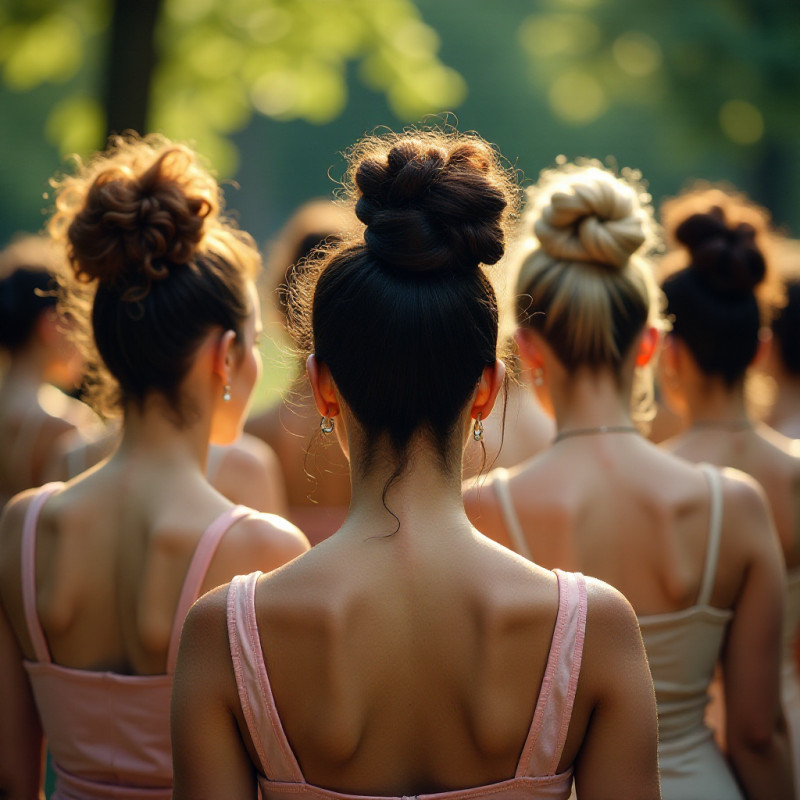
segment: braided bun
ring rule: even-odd
[[[434,144],[423,136],[412,138],[371,140],[370,144],[381,146],[354,159],[353,182],[357,190],[356,215],[366,226],[364,237],[367,248],[378,261],[402,269],[418,272],[449,270],[474,270],[481,264],[494,264],[502,257],[505,246],[504,219],[508,196],[507,177],[491,147],[482,140],[465,137]]]
[[[638,173],[625,170],[619,178],[595,161],[582,161],[543,171],[537,184],[528,191],[530,209],[526,216],[527,230],[521,241],[521,257],[516,284],[516,322],[535,330],[546,340],[563,365],[570,370],[585,366],[609,369],[621,376],[627,357],[646,324],[660,326],[656,286],[648,258],[657,240],[652,211]]]
[[[77,279],[129,288],[128,299],[140,299],[149,289],[152,282],[165,279],[173,267],[188,264],[197,253],[207,229],[214,223],[219,211],[219,191],[215,180],[197,164],[195,154],[185,146],[169,144],[155,137],[144,140],[116,139],[112,146],[79,180],[68,178],[64,180],[57,202],[57,212],[51,223],[51,232],[66,239],[68,254]]]
[[[607,171],[596,166],[579,166],[543,173],[543,179],[532,192],[535,210],[532,219],[533,232],[541,248],[554,259],[564,261],[588,262],[618,269],[625,267],[631,255],[643,245],[648,237],[650,220],[640,203],[638,194],[633,187],[623,182]]]

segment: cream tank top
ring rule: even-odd
[[[708,692],[727,627],[733,615],[731,610],[712,607],[709,602],[714,587],[722,526],[722,491],[720,473],[712,465],[702,464],[701,468],[708,479],[710,498],[710,516],[702,580],[696,604],[680,611],[639,617],[639,624],[647,654],[657,700],[659,727],[659,762],[663,800],[742,800],[742,795],[723,756],[713,740],[713,733],[704,723],[705,708],[709,700]],[[513,504],[508,485],[508,471],[496,468],[491,474],[491,483],[514,548],[519,554],[531,560],[531,553]]]

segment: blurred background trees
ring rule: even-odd
[[[383,125],[397,129],[430,113],[454,111],[461,129],[475,129],[490,140],[531,180],[558,155],[598,157],[643,170],[656,200],[679,189],[691,177],[730,181],[770,207],[781,225],[800,230],[800,50],[800,4],[786,0],[677,0],[667,3],[609,0],[328,0],[2,0],[0,16],[0,240],[18,229],[34,230],[42,224],[48,177],[62,165],[65,153],[85,153],[101,145],[108,130],[157,130],[194,143],[223,175],[238,181],[227,193],[243,224],[263,241],[279,227],[296,205],[314,194],[329,194],[341,169],[341,152],[364,132]]]

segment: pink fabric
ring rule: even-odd
[[[42,505],[61,485],[57,484],[41,488],[29,507],[24,524],[22,546],[22,585],[26,619],[38,661],[24,661],[57,775],[57,784],[53,800],[166,800],[172,796],[172,765],[169,729],[169,712],[174,664],[183,619],[197,596],[209,564],[221,538],[236,521],[251,513],[250,509],[236,506],[217,518],[204,532],[197,546],[185,578],[171,634],[166,674],[149,676],[123,675],[107,672],[72,669],[52,663],[36,609],[35,556],[36,527]]]
[[[556,570],[559,589],[559,609],[545,673],[531,726],[514,778],[487,786],[418,796],[432,800],[468,800],[501,795],[504,800],[565,800],[570,796],[573,769],[557,773],[571,716],[580,669],[585,631],[587,596],[583,575]],[[255,587],[261,572],[256,572],[246,576],[237,576],[231,583],[228,595],[228,627],[231,652],[240,700],[249,731],[260,762],[259,786],[264,800],[290,795],[323,800],[379,800],[371,796],[345,794],[307,784],[281,724],[270,686],[259,638],[255,613]]]

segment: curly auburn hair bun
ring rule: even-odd
[[[562,261],[589,262],[619,269],[626,267],[630,257],[644,244],[648,235],[649,218],[641,206],[635,189],[600,167],[576,167],[569,171],[557,170],[552,173],[553,182],[546,181],[546,191],[534,199],[539,211],[533,224],[533,231],[542,249],[553,258]]]
[[[172,267],[184,265],[193,259],[212,219],[219,212],[219,190],[213,178],[197,165],[194,153],[182,145],[160,145],[156,142],[125,150],[122,140],[118,145],[118,156],[98,163],[92,180],[72,187],[67,184],[59,197],[58,211],[68,223],[66,233],[69,255],[76,277],[85,281],[97,280],[101,283],[128,288],[128,299],[139,299],[147,293],[152,282],[165,279]]]
[[[735,296],[747,296],[766,278],[767,268],[764,256],[756,242],[757,231],[751,223],[745,222],[729,225],[724,210],[718,205],[714,205],[705,213],[693,213],[675,228],[675,239],[687,248],[691,258],[690,267],[702,283],[717,293]]]
[[[504,219],[507,203],[506,178],[491,147],[480,139],[463,138],[449,143],[449,148],[417,138],[406,138],[394,143],[387,152],[369,153],[355,161],[353,180],[358,194],[355,210],[357,216],[366,226],[364,238],[368,249],[378,261],[403,269],[416,272],[452,270],[474,270],[481,264],[494,264],[502,257],[505,246]]]

